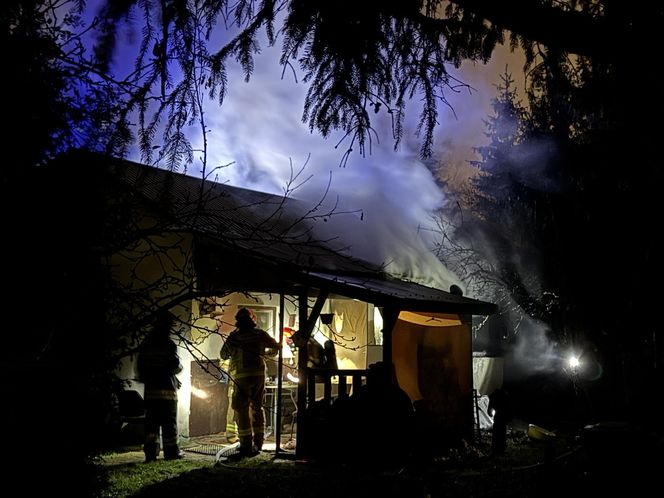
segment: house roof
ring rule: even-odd
[[[320,205],[313,207],[296,199],[231,186],[129,161],[91,153],[78,151],[65,159],[64,168],[83,168],[89,176],[91,170],[104,171],[166,219],[170,230],[182,230],[194,234],[198,242],[198,262],[206,267],[207,279],[215,279],[215,268],[219,267],[219,276],[229,285],[239,285],[246,282],[246,266],[251,265],[253,274],[261,276],[255,284],[262,288],[250,289],[276,292],[306,286],[384,306],[423,311],[487,315],[496,312],[495,305],[400,279],[386,273],[377,265],[351,256],[348,249],[353,243],[336,235],[321,235],[315,223],[334,214]],[[236,262],[230,270],[223,262],[229,260]]]
[[[396,302],[404,303],[402,309],[413,311],[426,311],[442,313],[472,314],[487,315],[495,313],[496,309],[494,304],[468,298],[437,289],[421,285],[417,283],[399,279],[386,274],[372,275],[368,273],[351,275],[310,272],[311,276],[318,281],[318,285],[325,286],[335,292],[344,293],[350,297],[354,297],[379,305],[392,305]]]

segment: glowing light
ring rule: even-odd
[[[573,354],[569,356],[568,360],[568,364],[572,370],[575,370],[579,368],[581,364],[579,358],[575,355]]]
[[[282,349],[282,357],[285,359],[289,359],[289,360],[293,358],[293,354],[291,349],[289,345],[283,344]]]
[[[400,320],[429,327],[437,327],[456,326],[461,324],[461,322],[458,315],[451,314],[429,313],[418,313],[405,311],[401,311],[398,318]]]
[[[196,397],[201,399],[205,399],[209,398],[209,393],[199,388],[192,386],[191,389],[192,394]]]
[[[295,383],[299,383],[299,378],[296,376],[295,376],[289,372],[286,375],[287,379],[292,382]]]

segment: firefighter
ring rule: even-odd
[[[312,368],[329,369],[338,370],[335,345],[333,341],[328,339],[322,346],[315,338],[311,337],[305,341],[304,333],[300,331],[296,331],[290,338],[290,342],[307,356],[307,367]]]
[[[228,443],[234,444],[238,442],[238,432],[237,425],[235,421],[235,413],[232,407],[231,398],[232,400],[234,383],[229,381],[229,374],[230,366],[228,360],[223,360],[220,366],[221,370],[220,372],[219,381],[227,386],[227,396],[229,401],[227,407],[225,436]],[[222,333],[223,327],[223,311],[214,310],[210,313],[210,317],[215,319],[216,324],[215,325],[217,333],[221,336],[223,341],[224,334]]]
[[[237,424],[235,420],[235,411],[232,407],[232,403],[231,401],[233,397],[234,387],[234,383],[229,378],[229,374],[230,368],[228,360],[225,360],[222,365],[221,379],[220,380],[222,383],[227,385],[227,391],[228,403],[226,417],[226,423],[225,436],[228,443],[233,444],[237,443],[239,439],[238,436],[238,431]]]
[[[223,360],[230,359],[230,381],[234,383],[231,403],[235,413],[235,420],[237,424],[240,445],[238,453],[242,456],[249,456],[254,455],[261,451],[263,443],[265,418],[263,408],[263,399],[265,388],[266,367],[265,356],[277,356],[279,344],[265,331],[257,327],[257,320],[254,313],[246,308],[242,308],[235,314],[236,324],[236,329],[231,333],[221,349],[220,355]]]
[[[169,337],[176,318],[169,312],[164,311],[159,313],[151,332],[141,347],[137,360],[137,370],[140,381],[144,383],[144,395],[146,412],[144,452],[146,463],[156,460],[159,452],[159,436],[160,428],[162,433],[164,460],[173,460],[183,458],[183,454],[178,448],[177,415],[177,390],[181,384],[176,375],[183,369],[177,354],[177,347]]]
[[[489,396],[488,412],[493,414],[492,441],[492,454],[495,456],[504,454],[506,450],[507,427],[513,416],[509,393],[504,388],[496,388]]]

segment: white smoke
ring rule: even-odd
[[[356,216],[331,216],[324,228],[327,234],[336,231],[342,239],[352,241],[350,255],[378,264],[385,264],[389,272],[428,285],[447,290],[451,284],[461,285],[458,278],[446,269],[431,251],[427,236],[432,214],[443,205],[445,199],[432,174],[406,142],[399,151],[394,151],[390,127],[376,115],[375,123],[380,141],[374,139],[370,152],[364,157],[354,151],[343,167],[341,162],[348,143],[344,141],[336,148],[340,135],[325,139],[315,132],[311,133],[301,118],[306,86],[295,82],[292,76],[281,77],[281,68],[278,63],[278,48],[268,47],[257,57],[255,71],[249,83],[245,83],[239,67],[229,66],[229,90],[223,106],[209,105],[207,111],[207,125],[210,130],[207,169],[233,162],[231,167],[220,169],[218,180],[233,185],[282,195],[292,173],[306,164],[300,179],[309,178],[293,195],[314,205],[328,192],[324,201],[327,206],[338,204],[336,211],[354,211]],[[193,145],[198,148],[199,137],[192,136]]]
[[[513,348],[508,353],[514,366],[524,374],[528,375],[542,373],[552,373],[558,371],[560,364],[560,353],[555,343],[550,340],[547,336],[549,329],[547,325],[540,321],[523,314],[519,317],[520,322],[517,327],[516,342]]]
[[[332,205],[338,201],[338,211],[354,211],[360,214],[356,218],[334,217],[326,230],[336,229],[344,240],[352,240],[351,255],[379,264],[385,264],[391,273],[446,290],[453,284],[465,287],[432,253],[429,226],[433,227],[432,216],[446,201],[430,170],[418,159],[419,140],[411,131],[403,137],[401,150],[394,152],[390,126],[384,115],[376,114],[373,118],[378,136],[374,136],[365,158],[353,151],[344,167],[340,166],[349,141],[343,141],[335,148],[342,136],[339,132],[325,140],[316,132],[311,133],[301,118],[306,90],[305,84],[296,82],[293,74],[278,64],[280,47],[269,47],[263,40],[261,53],[256,56],[254,72],[248,84],[239,65],[228,62],[228,91],[222,107],[213,101],[208,102],[205,112],[208,145],[205,172],[215,171],[208,178],[233,185],[282,195],[294,170],[306,167],[296,182],[309,178],[293,195],[314,205],[330,187],[325,204]],[[479,65],[466,64],[462,71],[477,91],[460,88],[459,93],[447,92],[446,96],[454,109],[441,104],[435,152],[441,157],[452,158],[451,164],[463,165],[473,157],[472,149],[482,138],[482,120],[487,116],[493,92]],[[195,150],[203,150],[199,124],[190,127],[189,137]],[[414,130],[419,109],[414,108],[407,115],[406,129]],[[197,152],[196,163],[188,168],[188,174],[200,176],[201,163]],[[131,66],[130,50],[126,50],[118,66]],[[131,158],[141,160],[137,151]]]

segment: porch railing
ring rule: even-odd
[[[336,396],[340,398],[345,398],[349,397],[351,393],[366,383],[368,370],[363,370],[347,369],[343,370],[337,369],[322,369],[308,368],[307,389],[307,406],[311,406],[317,401],[323,400],[326,404],[330,405],[334,397],[333,389],[333,385],[337,385],[337,391]],[[321,399],[318,399],[317,388],[321,383],[323,386],[323,395]]]

